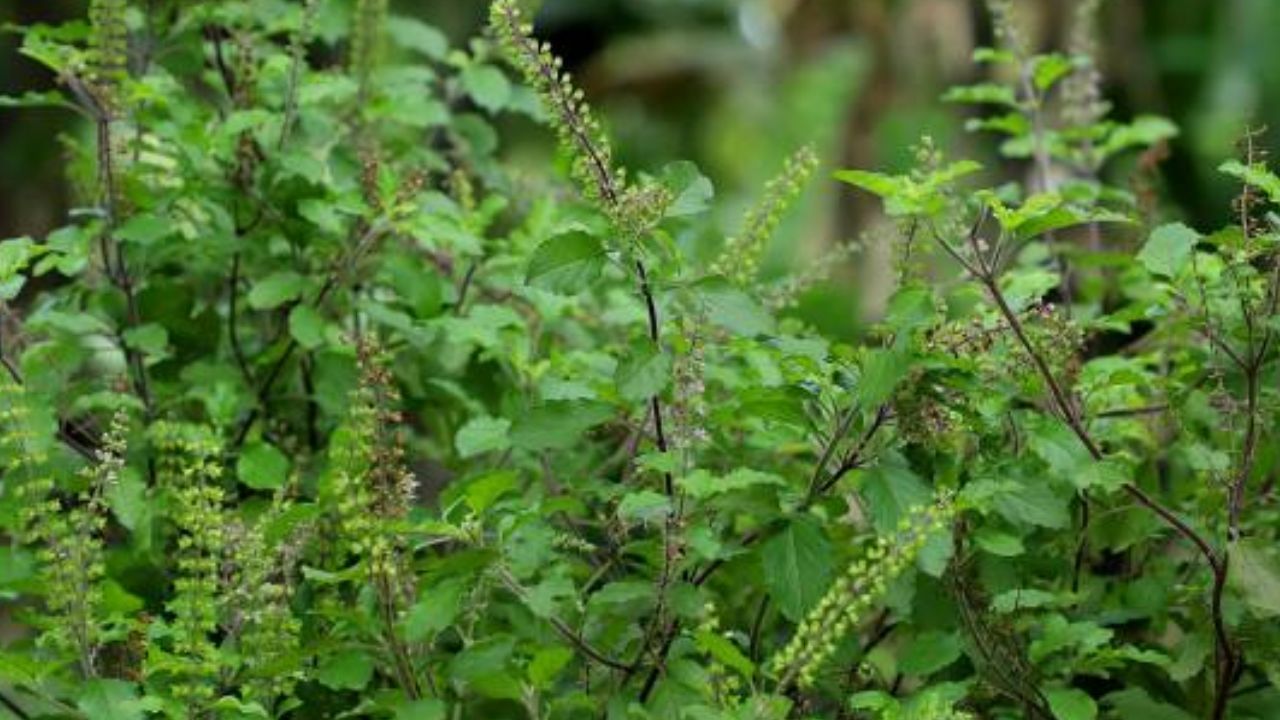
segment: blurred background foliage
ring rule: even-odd
[[[693,159],[714,182],[727,207],[745,206],[793,148],[810,142],[826,166],[901,170],[911,162],[913,144],[928,133],[952,154],[994,159],[993,139],[963,132],[964,109],[937,102],[948,85],[978,81],[982,70],[970,63],[972,48],[993,43],[982,0],[544,0],[538,16],[539,31],[567,61],[615,135],[622,161],[639,170],[654,170],[673,159]],[[1105,0],[1098,43],[1108,96],[1122,121],[1142,112],[1168,116],[1183,129],[1159,164],[1166,214],[1208,229],[1224,223],[1231,214],[1231,183],[1214,168],[1233,153],[1242,130],[1280,116],[1280,54],[1271,35],[1280,24],[1280,0]],[[825,181],[816,183],[779,232],[769,258],[776,270],[805,263],[841,240],[865,237],[864,252],[805,298],[798,311],[826,331],[848,336],[876,314],[883,291],[885,253],[875,239],[880,221],[873,201]],[[0,110],[0,237],[43,234],[68,213],[59,135],[86,131],[64,110]],[[421,18],[443,29],[457,47],[479,32],[488,3],[478,0],[397,0],[392,11]],[[1017,0],[1023,24],[1039,49],[1064,48],[1076,0]],[[47,88],[57,81],[16,53],[17,35],[0,33],[0,95]],[[0,24],[26,24],[84,17],[85,0],[0,0]],[[506,152],[534,173],[555,160],[547,133],[517,118],[506,129]],[[347,22],[351,0],[324,0],[320,24]],[[1110,180],[1124,187],[1140,159],[1133,158]],[[134,0],[139,11],[155,11],[161,0]],[[722,220],[727,233],[736,227],[732,212]],[[716,238],[691,239],[714,251]]]

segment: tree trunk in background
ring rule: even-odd
[[[60,146],[54,140],[55,135],[73,126],[74,119],[68,111],[61,109],[23,110],[0,109],[0,188],[0,239],[24,235],[41,235],[62,222],[67,208],[66,183],[61,175]],[[2,33],[0,37],[0,94],[20,95],[30,90],[46,90],[54,84],[53,76],[34,62],[18,54],[21,38],[15,33]],[[60,20],[83,11],[81,4],[50,0],[44,2],[0,2],[0,24],[27,24]]]

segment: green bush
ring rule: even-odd
[[[386,0],[157,2],[92,0],[87,23],[26,28],[23,52],[58,73],[60,89],[3,103],[62,106],[84,116],[84,134],[65,138],[67,180],[81,204],[63,229],[0,244],[4,371],[0,392],[0,601],[20,632],[0,650],[0,718],[686,718],[690,720],[795,718],[1274,718],[1280,716],[1280,571],[1275,494],[1280,265],[1280,185],[1246,135],[1241,158],[1220,168],[1240,182],[1237,224],[1208,235],[1163,218],[1145,157],[1177,131],[1163,118],[1110,119],[1088,43],[1095,2],[1082,2],[1069,51],[1037,56],[1024,45],[1007,0],[990,2],[1000,47],[978,51],[994,80],[949,92],[947,100],[993,107],[969,125],[1002,135],[1001,152],[1026,181],[977,186],[982,169],[923,140],[906,175],[843,170],[835,178],[881,197],[891,222],[896,289],[877,325],[856,345],[821,337],[790,312],[795,299],[853,246],[790,278],[763,279],[757,269],[774,230],[821,162],[800,148],[708,263],[689,250],[715,234],[713,184],[688,162],[641,174],[619,168],[602,125],[515,0],[495,0],[487,34],[455,49],[436,28],[389,13]],[[565,164],[534,175],[502,156],[504,133],[525,117],[552,127]]]

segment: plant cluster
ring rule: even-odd
[[[1011,0],[989,2],[1001,47],[976,52],[994,79],[950,92],[947,100],[996,108],[968,125],[1002,135],[994,187],[978,186],[983,168],[922,139],[909,172],[837,171],[836,179],[883,198],[898,283],[882,318],[856,343],[822,336],[787,308],[854,246],[782,279],[763,275],[760,262],[788,208],[820,172],[814,152],[799,148],[736,228],[720,227],[713,184],[689,162],[632,170],[619,167],[603,123],[516,0],[493,0],[486,34],[456,48],[434,27],[393,13],[385,0],[220,0],[212,2],[93,0],[87,22],[23,28],[23,53],[57,72],[60,89],[5,101],[82,113],[86,132],[62,138],[79,208],[48,236],[0,243],[0,620],[19,629],[0,642],[0,718],[303,718],[918,719],[1273,718],[1280,715],[1280,571],[1275,422],[1280,409],[1280,183],[1246,132],[1239,157],[1221,167],[1241,184],[1233,225],[1207,235],[1166,217],[1131,161],[1177,133],[1161,118],[1111,119],[1091,52],[1097,0],[1080,1],[1067,54],[1029,49]],[[566,172],[531,173],[502,156],[506,129],[531,120],[551,126]],[[707,234],[729,239],[709,262],[692,250]]]

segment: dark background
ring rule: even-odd
[[[694,159],[715,182],[726,207],[725,228],[732,232],[735,215],[793,147],[812,142],[825,162],[823,178],[784,226],[772,254],[773,268],[802,263],[831,244],[877,227],[875,204],[824,179],[827,172],[839,166],[901,169],[911,160],[910,146],[927,132],[952,153],[991,158],[992,140],[962,132],[966,110],[936,101],[947,86],[981,77],[968,58],[974,46],[992,43],[984,5],[978,0],[545,0],[537,28],[566,58],[617,139],[621,161],[648,170],[680,158]],[[1280,24],[1280,0],[1104,0],[1099,42],[1109,95],[1121,120],[1142,112],[1167,115],[1183,129],[1162,169],[1168,214],[1209,229],[1229,220],[1232,188],[1214,169],[1231,154],[1245,125],[1265,125],[1280,112],[1280,55],[1274,35]],[[59,224],[68,210],[62,177],[60,134],[84,131],[65,110],[0,110],[0,238],[28,234],[39,236]],[[832,331],[848,330],[875,305],[877,272],[858,271],[881,263],[873,246],[828,286],[807,298],[807,305],[829,311],[808,314]],[[457,46],[475,34],[484,19],[487,4],[481,0],[393,1],[394,12],[418,16],[443,28]],[[1075,0],[1016,0],[1025,28],[1037,48],[1063,48]],[[17,52],[17,34],[0,34],[0,94],[50,88],[55,80]],[[26,23],[84,16],[84,0],[0,0],[0,23]],[[540,159],[547,137],[512,120],[509,151]],[[1109,180],[1124,187],[1132,165],[1121,162]],[[340,17],[351,0],[324,0],[332,17]],[[830,299],[840,299],[849,312],[830,312]],[[1274,147],[1280,134],[1272,133],[1265,142]]]

